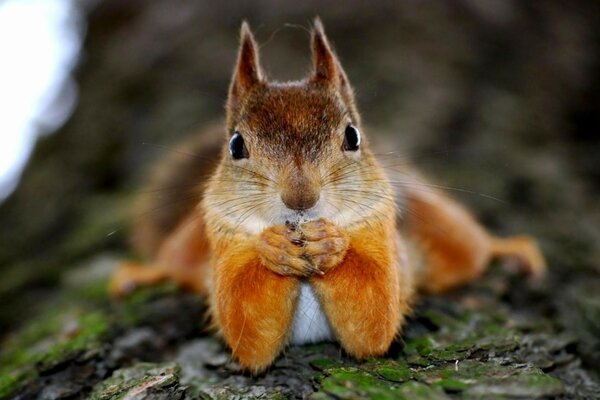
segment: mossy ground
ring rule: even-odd
[[[53,300],[41,317],[27,324],[6,341],[0,360],[0,398],[81,398],[104,399],[140,398],[291,398],[336,399],[372,398],[379,399],[425,399],[584,398],[595,395],[600,388],[594,375],[582,368],[577,336],[540,315],[533,315],[508,302],[512,288],[507,284],[514,278],[497,268],[476,285],[446,297],[429,297],[422,300],[406,327],[404,334],[385,357],[359,361],[346,357],[335,343],[288,348],[265,375],[253,377],[243,373],[229,357],[227,349],[202,326],[205,311],[202,299],[182,292],[172,285],[141,289],[121,302],[109,299],[106,293],[106,280],[98,270],[102,264],[105,272],[110,271],[112,257],[104,257],[69,275],[63,295]]]

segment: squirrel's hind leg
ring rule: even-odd
[[[545,270],[545,261],[534,239],[526,236],[518,236],[507,238],[497,238],[488,233],[463,206],[436,190],[412,190],[408,188],[404,194],[402,230],[416,249],[417,257],[420,261],[417,269],[421,288],[428,292],[439,293],[470,282],[481,276],[488,266],[491,259],[496,257],[503,258],[511,257],[519,261],[524,271],[533,277],[542,276]]]
[[[109,286],[109,290],[113,296],[122,296],[127,294],[137,287],[153,285],[166,280],[172,280],[185,287],[202,294],[207,293],[206,286],[209,252],[203,223],[199,216],[193,214],[184,220],[162,243],[155,259],[146,265],[127,262],[122,264],[112,276]]]

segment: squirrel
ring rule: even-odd
[[[123,263],[113,276],[109,288],[116,295],[124,295],[134,287],[171,279],[207,298],[212,323],[242,367],[256,374],[266,369],[286,346],[335,339],[348,354],[359,359],[385,354],[400,331],[418,292],[440,293],[472,281],[481,276],[492,258],[513,257],[532,276],[542,276],[546,263],[534,239],[527,236],[499,238],[486,231],[464,207],[433,185],[424,186],[418,173],[410,169],[386,171],[372,151],[363,130],[352,87],[325,34],[321,21],[316,17],[311,34],[313,72],[303,80],[284,83],[268,80],[261,69],[257,44],[246,21],[241,25],[240,46],[226,105],[225,135],[216,126],[180,148],[190,158],[171,157],[155,176],[151,188],[171,189],[169,207],[158,206],[138,219],[134,234],[135,247],[149,260],[146,264]]]

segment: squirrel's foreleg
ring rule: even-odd
[[[249,246],[242,248],[238,245],[228,249],[227,253],[215,254],[214,285],[212,299],[213,315],[221,333],[230,347],[234,356],[244,368],[254,373],[260,372],[270,365],[286,343],[293,319],[294,310],[298,294],[299,284],[296,278],[276,274],[264,266],[254,248]]]
[[[381,355],[386,352],[397,334],[406,315],[409,311],[413,293],[412,277],[408,265],[399,265],[401,258],[397,255],[395,235],[381,226],[373,228],[369,227],[350,235],[350,246],[343,261],[323,276],[314,276],[311,281],[334,331],[342,346],[348,353],[358,358]]]

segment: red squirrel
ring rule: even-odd
[[[181,147],[191,158],[167,161],[154,178],[153,188],[179,187],[184,202],[143,215],[136,224],[135,245],[148,259],[147,265],[124,263],[111,279],[111,291],[120,296],[135,286],[171,279],[207,297],[213,324],[243,368],[256,373],[268,367],[286,345],[337,339],[347,353],[357,358],[383,355],[400,332],[418,290],[437,294],[480,277],[492,257],[516,257],[530,274],[538,276],[545,271],[545,262],[534,240],[525,236],[498,238],[487,232],[466,209],[441,191],[422,184],[423,180],[411,169],[389,171],[382,167],[369,147],[354,98],[353,89],[317,18],[311,34],[313,72],[303,80],[284,83],[268,80],[260,67],[258,48],[247,23],[242,23],[240,47],[226,106],[225,134],[210,129],[195,140]]]

